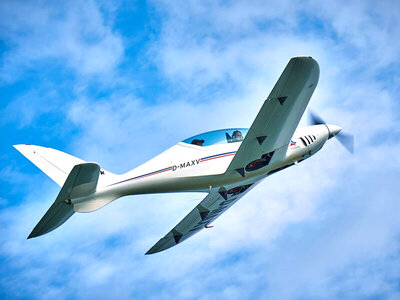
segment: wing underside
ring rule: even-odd
[[[271,159],[272,155],[275,150],[281,149],[280,153],[285,154],[288,145],[293,135],[315,89],[319,78],[319,67],[317,62],[312,57],[295,57],[290,60],[268,97],[265,101],[231,163],[227,171],[237,170],[244,177],[244,167],[254,160],[260,159],[264,155],[271,154],[264,159]]]
[[[319,67],[317,62],[310,57],[295,57],[290,60],[262,107],[228,168],[226,172],[237,171],[242,177],[246,177],[246,172],[268,165],[271,159],[277,159],[281,155],[285,155],[288,145],[294,133],[318,82],[319,76]],[[207,226],[249,191],[256,183],[252,183],[227,190],[222,187],[218,190],[210,193],[180,222],[151,248],[146,254],[151,254],[165,250],[180,243]]]
[[[246,184],[247,185],[238,186],[228,190],[222,187],[217,191],[209,193],[204,199],[169,232],[162,238],[150,249],[145,254],[153,254],[165,250],[182,242],[209,225],[237,201],[247,193],[256,183]]]

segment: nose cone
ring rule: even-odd
[[[341,127],[334,125],[326,125],[329,131],[329,139],[337,135],[342,129]]]

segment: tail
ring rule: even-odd
[[[53,180],[62,187],[55,201],[32,231],[28,238],[36,237],[52,231],[64,223],[73,215],[75,211],[86,212],[92,211],[100,208],[112,201],[115,198],[105,199],[94,199],[90,201],[81,203],[78,205],[72,205],[72,199],[88,196],[96,192],[97,188],[113,181],[116,175],[101,169],[97,163],[88,163],[80,159],[73,156],[54,149],[31,145],[15,145],[14,147]],[[100,173],[102,179],[100,183],[99,177]]]
[[[21,144],[19,145],[13,145],[17,150],[34,164],[55,182],[60,186],[63,186],[68,176],[75,165],[86,163],[86,161],[55,149],[33,145]],[[103,186],[115,180],[116,175],[103,169],[100,170],[102,175],[99,181],[99,185]]]
[[[71,202],[71,199],[89,195],[95,192],[101,167],[95,163],[85,163],[74,166],[61,189],[55,201],[32,231],[28,238],[36,237],[47,233],[57,228],[69,219],[74,213],[74,208]]]

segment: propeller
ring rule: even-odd
[[[353,154],[354,152],[354,136],[351,134],[340,131],[339,133],[334,136],[338,139],[338,140],[349,152]],[[312,125],[325,125],[329,128],[326,124],[326,122],[319,116],[311,111],[309,111],[309,123]]]
[[[324,120],[317,115],[311,111],[309,111],[309,121],[310,125],[315,125],[326,124]]]
[[[349,152],[353,154],[354,152],[354,135],[347,133],[341,132],[337,135],[336,136],[339,141]]]

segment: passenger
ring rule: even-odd
[[[233,142],[238,142],[243,140],[243,138],[242,134],[239,130],[235,130],[232,135],[232,138]]]
[[[203,143],[206,141],[203,140],[195,139],[190,143],[198,146],[203,146]]]

